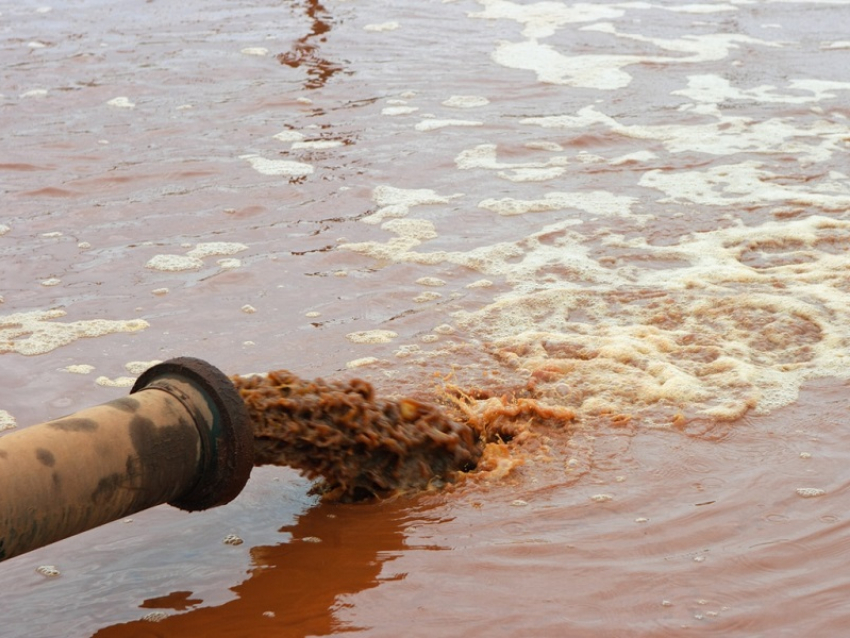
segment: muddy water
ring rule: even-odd
[[[179,355],[201,356],[232,374],[287,368],[305,378],[366,379],[381,395],[441,402],[475,421],[511,413],[516,436],[488,450],[488,465],[446,490],[362,506],[316,502],[309,482],[286,468],[257,468],[243,495],[229,506],[194,516],[160,507],[1,564],[3,636],[282,635],[623,635],[843,635],[847,622],[847,355],[850,338],[848,128],[848,7],[839,0],[677,3],[359,2],[151,2],[129,7],[102,0],[68,3],[0,2],[2,212],[0,216],[0,428],[22,427],[120,396],[149,362]]]

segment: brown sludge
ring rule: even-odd
[[[254,429],[255,465],[288,465],[299,470],[310,479],[321,477],[324,481],[320,488],[327,498],[352,501],[377,496],[386,496],[400,490],[421,488],[449,481],[454,473],[473,469],[482,455],[482,447],[474,430],[470,426],[452,421],[437,407],[413,400],[377,401],[371,384],[358,379],[328,383],[320,379],[307,382],[284,369],[261,376],[234,376],[233,381],[247,407]]]

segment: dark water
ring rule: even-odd
[[[736,0],[698,3],[423,2],[112,2],[85,0],[58,5],[0,2],[0,192],[0,428],[23,427],[121,396],[149,362],[182,355],[202,357],[231,374],[286,368],[305,378],[366,379],[381,396],[441,401],[460,396],[471,420],[512,406],[517,437],[487,450],[487,467],[446,490],[369,505],[318,504],[307,481],[286,468],[259,468],[235,503],[198,515],[158,508],[0,564],[0,624],[4,636],[328,635],[346,632],[368,635],[842,636],[847,625],[846,418],[850,332],[848,126],[849,6],[843,1]],[[534,401],[534,411],[474,391],[482,386]],[[36,571],[47,564],[60,572],[53,578]],[[542,418],[546,410],[575,419]]]

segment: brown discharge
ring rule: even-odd
[[[394,400],[377,400],[372,384],[359,379],[344,381],[305,380],[284,369],[260,375],[232,378],[246,405],[254,428],[255,465],[286,465],[297,469],[310,479],[324,479],[317,487],[327,500],[355,501],[375,497],[386,497],[400,491],[438,486],[454,480],[458,473],[474,470],[502,477],[523,462],[514,449],[537,437],[531,425],[562,431],[576,416],[569,408],[544,405],[528,395],[532,392],[531,385],[520,391],[465,390],[447,383],[441,392],[449,404],[446,409],[409,398]]]
[[[306,381],[285,370],[278,370],[263,376],[233,377],[234,382],[247,407],[254,429],[255,465],[275,464],[292,466],[311,479],[322,477],[324,481],[320,488],[328,499],[351,501],[376,496],[385,496],[400,490],[423,488],[450,480],[454,473],[474,468],[482,455],[482,447],[474,428],[450,419],[436,406],[405,398],[397,401],[381,401],[375,398],[373,387],[367,382],[357,379],[344,382]]]

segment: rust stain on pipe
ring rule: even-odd
[[[131,395],[56,420],[28,427],[0,437],[0,561],[165,502],[192,511],[223,504],[235,498],[247,481],[253,463],[252,436],[244,406],[229,379],[212,366],[196,359],[180,358],[153,367],[141,376]]]

